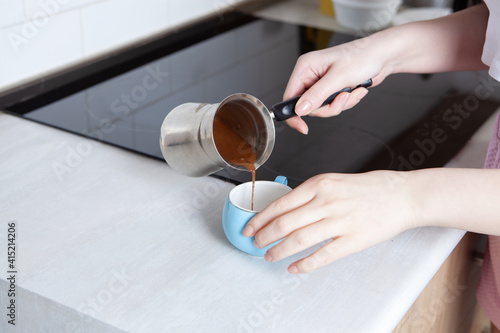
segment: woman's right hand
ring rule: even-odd
[[[447,16],[432,20],[414,22],[386,29],[364,38],[330,48],[305,54],[299,58],[289,80],[284,96],[285,100],[301,95],[295,110],[299,116],[286,120],[290,126],[305,134],[308,132],[307,124],[299,117],[307,115],[321,117],[331,117],[356,105],[367,93],[366,88],[359,88],[350,93],[342,93],[328,106],[318,109],[331,94],[346,87],[355,87],[371,78],[374,86],[378,85],[389,75],[395,73],[428,73],[486,69],[486,65],[481,60],[489,11],[483,3]]]
[[[376,44],[380,42],[376,39],[368,37],[319,51],[315,51],[302,55],[298,60],[292,73],[284,94],[284,101],[302,94],[296,106],[295,110],[298,116],[287,120],[288,125],[306,135],[308,130],[306,123],[300,117],[307,115],[319,117],[329,117],[337,115],[344,110],[351,108],[357,104],[369,91],[365,88],[358,88],[350,93],[344,92],[339,94],[330,105],[319,108],[326,99],[333,93],[347,87],[354,87],[371,78],[374,86],[380,84],[389,73],[384,67],[386,50]]]

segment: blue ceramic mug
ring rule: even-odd
[[[233,246],[250,255],[262,257],[270,247],[274,246],[277,242],[262,249],[257,248],[253,245],[254,237],[244,237],[243,230],[251,218],[270,204],[270,203],[286,194],[292,190],[287,184],[287,178],[279,175],[274,182],[270,181],[255,181],[254,205],[254,209],[251,211],[252,182],[243,183],[237,186],[230,192],[223,208],[222,219],[223,228],[226,236]]]

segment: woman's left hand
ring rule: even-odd
[[[360,251],[389,239],[401,232],[413,227],[415,218],[411,200],[410,172],[403,173],[390,171],[375,171],[361,174],[322,174],[308,180],[286,195],[275,201],[249,221],[243,233],[248,237],[255,236],[255,245],[261,249],[283,238],[284,240],[268,250],[265,256],[266,261],[276,262],[324,241],[333,240],[309,256],[291,264],[287,270],[291,273],[305,273],[326,265],[334,261]]]

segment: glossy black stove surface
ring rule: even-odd
[[[84,70],[59,77],[53,90],[7,108],[11,112],[33,120],[95,139],[155,158],[163,160],[159,146],[160,127],[166,115],[175,107],[185,102],[217,103],[233,93],[250,93],[270,106],[280,101],[297,58],[303,51],[336,45],[354,39],[352,36],[234,14],[225,21],[215,19],[165,38],[157,48],[150,46],[128,52],[126,58],[108,59],[96,67],[91,67],[87,78]],[[269,160],[257,170],[257,179],[273,179],[278,175],[288,176],[291,186],[296,186],[310,177],[320,173],[333,172],[355,172],[379,169],[403,169],[400,157],[409,159],[412,152],[420,149],[414,140],[423,140],[433,132],[423,130],[433,126],[447,130],[452,139],[441,142],[421,163],[405,163],[406,169],[442,165],[456,153],[467,139],[498,105],[481,99],[479,108],[485,111],[473,113],[463,121],[470,125],[451,130],[443,114],[455,103],[461,103],[477,84],[456,84],[462,81],[461,74],[474,79],[486,73],[467,74],[449,73],[429,75],[403,74],[391,76],[379,86],[370,89],[369,94],[353,109],[333,118],[305,118],[310,129],[307,137],[276,121],[276,144]],[[234,182],[251,180],[250,173],[231,170],[223,170],[216,175]],[[71,82],[71,75],[78,78]]]

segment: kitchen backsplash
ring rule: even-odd
[[[0,91],[4,90],[43,75],[110,51],[149,36],[176,28],[191,21],[210,15],[222,15],[243,0],[89,0],[0,0]]]

